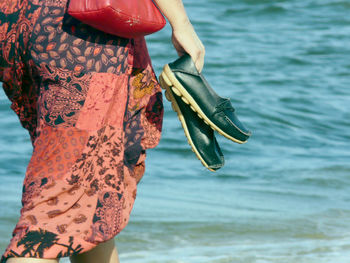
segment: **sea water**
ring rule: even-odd
[[[164,101],[165,114],[162,138],[158,148],[149,150],[146,172],[138,187],[138,193],[129,224],[116,238],[121,263],[348,263],[350,259],[350,1],[335,0],[184,0],[187,12],[206,48],[206,61],[203,73],[211,85],[221,96],[230,98],[240,119],[253,133],[247,144],[239,145],[217,135],[218,141],[225,156],[226,166],[214,173],[206,170],[191,151],[179,122],[168,101]],[[9,108],[5,95],[1,91],[0,102],[0,179],[0,249],[5,249],[19,214],[23,176],[32,151],[27,132],[20,127],[17,117]],[[163,65],[177,58],[170,41],[171,30],[169,25],[162,31],[147,37],[149,49],[156,73],[160,73]]]

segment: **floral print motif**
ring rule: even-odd
[[[135,99],[140,99],[144,97],[144,96],[148,94],[152,94],[152,90],[153,91],[156,84],[155,80],[148,83],[147,84],[147,79],[149,79],[149,77],[145,75],[145,74],[141,69],[137,69],[132,72],[132,76],[134,76],[133,82],[132,83],[134,87],[137,87],[134,90],[133,95]]]
[[[94,29],[69,16],[66,12],[67,0],[0,0],[0,80],[7,96],[12,103],[11,107],[18,116],[23,127],[28,130],[33,144],[33,154],[27,168],[23,185],[21,216],[13,232],[13,237],[0,262],[4,263],[11,257],[59,258],[85,252],[116,235],[127,225],[136,196],[138,182],[142,179],[145,169],[146,149],[154,147],[159,143],[163,117],[162,95],[151,64],[144,38],[128,39],[110,35]]]
[[[44,63],[52,67],[58,67],[71,70],[76,74],[90,72],[105,72],[119,74],[125,73],[128,68],[128,60],[129,40],[120,38],[102,33],[87,25],[82,23],[65,13],[64,9],[53,6],[45,6],[40,15],[41,23],[36,23],[33,29],[33,35],[31,45],[31,55],[37,64]],[[118,45],[118,49],[114,48]]]
[[[122,224],[122,213],[123,209],[121,200],[123,196],[115,192],[106,192],[101,194],[98,200],[96,207],[96,211],[93,218],[93,225],[90,236],[87,238],[93,242],[107,240],[111,238],[121,231],[120,227]],[[116,199],[119,202],[115,202]]]
[[[67,69],[44,67],[46,68],[41,70],[41,88],[39,98],[40,102],[39,103],[43,105],[38,113],[42,120],[46,122],[47,125],[54,126],[64,126],[69,127],[75,124],[78,117],[78,113],[84,104],[88,89],[91,75],[87,74],[75,77],[73,72]]]
[[[20,1],[18,0],[1,0],[0,3],[0,11],[5,14],[10,14],[16,12],[20,7],[19,5]]]
[[[73,248],[73,243],[74,237],[70,237],[69,244],[58,244],[59,239],[55,233],[49,232],[42,229],[37,230],[39,231],[30,231],[18,242],[18,246],[23,246],[23,250],[21,254],[16,254],[13,252],[16,257],[34,257],[43,258],[44,250],[54,245],[62,246],[66,252],[64,253],[61,252],[60,257],[61,257],[75,253],[79,253],[83,249],[80,244],[76,246],[78,247]]]

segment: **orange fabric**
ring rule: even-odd
[[[29,132],[33,145],[33,154],[27,168],[23,186],[22,207],[19,220],[13,232],[13,237],[0,262],[4,262],[10,257],[58,258],[84,252],[114,237],[127,225],[137,192],[137,184],[143,176],[145,169],[146,149],[154,147],[158,144],[161,132],[163,111],[161,91],[152,68],[144,38],[134,39],[125,39],[103,33],[84,24],[66,14],[67,0],[20,0],[10,1],[0,0],[0,77],[5,92],[12,103],[11,107],[17,114],[21,123]]]

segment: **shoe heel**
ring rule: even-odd
[[[160,76],[160,81],[162,81],[164,86],[168,87],[169,87],[173,86],[171,82],[168,78],[164,72],[162,72]],[[166,89],[164,87],[162,88]]]
[[[172,97],[171,97],[169,89],[172,87],[169,87],[165,80],[164,79],[163,75],[161,74],[159,77],[159,83],[161,87],[161,88],[165,90],[165,94],[164,92],[166,99],[170,102],[172,102]]]
[[[162,73],[159,77],[159,83],[162,89],[166,90],[167,86],[163,78]]]

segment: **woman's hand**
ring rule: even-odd
[[[195,64],[198,71],[201,72],[203,68],[204,64],[205,48],[201,41],[197,35],[191,23],[189,21],[179,25],[173,26],[172,39],[173,44],[179,56],[181,56],[188,52]]]
[[[175,48],[179,56],[183,55],[184,53],[188,53],[194,61],[197,68],[200,73],[204,65],[204,61],[205,49],[202,43],[198,37],[192,25],[189,20],[182,2],[182,0],[154,0],[162,12],[167,18],[173,29],[172,36],[172,41]]]

